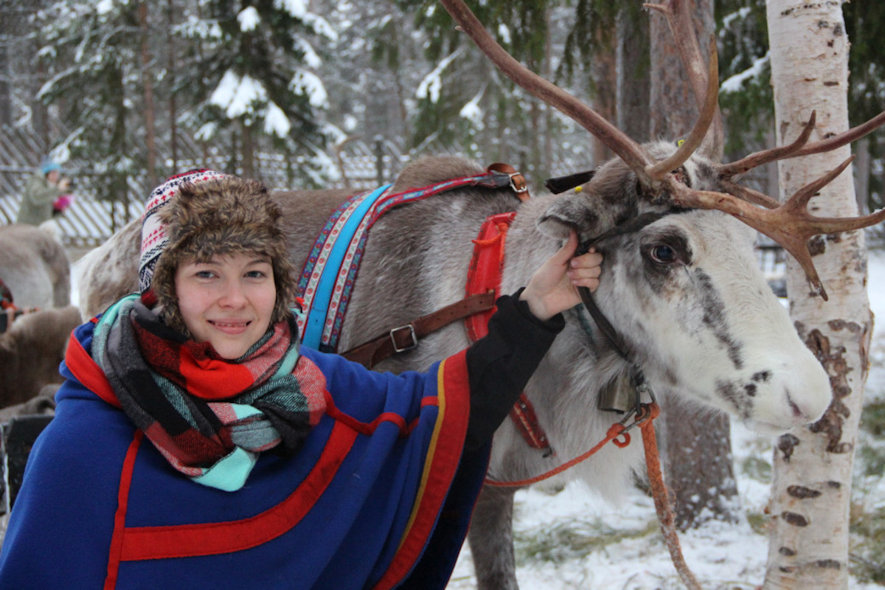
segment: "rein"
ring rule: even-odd
[[[618,355],[629,364],[632,400],[624,407],[610,399],[603,409],[626,412],[625,418],[610,427],[605,438],[583,454],[537,476],[517,481],[497,481],[487,477],[485,484],[498,487],[522,487],[548,479],[587,459],[610,442],[622,449],[630,444],[629,430],[638,426],[641,432],[650,487],[663,536],[675,568],[684,584],[691,590],[700,590],[701,586],[685,562],[675,525],[675,517],[663,476],[653,420],[658,417],[660,410],[651,387],[647,383],[641,367],[634,361],[631,349],[597,306],[590,290],[580,286],[578,290],[585,308]],[[585,254],[594,245],[608,238],[633,232],[678,210],[643,214],[622,225],[611,229],[581,244],[575,255]],[[651,399],[651,403],[641,403],[643,392]]]

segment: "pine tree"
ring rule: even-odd
[[[133,81],[138,78],[137,53],[138,27],[137,8],[135,4],[113,3],[83,2],[57,2],[36,14],[35,23],[42,46],[39,56],[44,62],[50,77],[37,97],[56,108],[60,119],[70,124],[70,132],[61,142],[69,151],[71,158],[87,162],[98,175],[95,189],[97,197],[113,201],[127,194],[129,178],[137,177],[145,167],[142,146],[131,131],[137,115],[138,99]]]
[[[268,146],[295,160],[304,180],[318,169],[316,155],[324,149],[325,138],[318,112],[327,106],[326,90],[314,70],[322,63],[316,45],[336,35],[323,17],[308,11],[303,3],[266,0],[250,3],[237,0],[213,0],[202,5],[195,19],[184,28],[186,38],[192,42],[183,74],[176,79],[179,88],[190,87],[193,107],[187,119],[199,125],[198,138],[237,146],[238,161],[230,163],[229,169],[250,177],[262,176],[256,158],[260,138],[269,138]]]

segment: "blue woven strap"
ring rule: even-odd
[[[302,339],[302,345],[318,350],[320,344],[324,325],[336,278],[347,249],[362,219],[380,197],[392,186],[388,184],[378,188],[372,192],[365,195],[353,214],[344,224],[333,246],[327,262],[318,281],[316,293],[305,324]]]

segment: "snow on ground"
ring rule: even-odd
[[[621,506],[608,505],[580,482],[571,482],[557,494],[533,489],[517,491],[514,521],[518,569],[517,576],[521,588],[528,590],[564,590],[598,588],[617,590],[666,590],[683,588],[660,533],[652,501],[637,490],[627,490]],[[703,588],[710,590],[735,590],[754,589],[763,583],[768,549],[768,537],[755,531],[745,517],[737,526],[711,522],[698,530],[679,535],[685,559]],[[770,487],[763,479],[751,477],[752,465],[771,462],[772,439],[759,436],[732,421],[732,441],[737,482],[744,515],[760,515],[768,501]],[[885,324],[884,320],[876,324],[871,355],[872,365],[865,392],[866,399],[885,397]],[[877,318],[885,318],[885,252],[870,252],[868,289],[871,308]],[[475,589],[470,551],[465,545],[449,586],[451,590]],[[881,506],[885,501],[885,482],[881,477],[872,484],[863,500],[866,507]],[[872,590],[882,586],[852,582],[851,589]]]

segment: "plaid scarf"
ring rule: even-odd
[[[300,362],[294,320],[281,322],[275,325],[239,359],[229,361],[219,357],[209,343],[199,343],[185,338],[165,325],[154,311],[146,307],[135,294],[118,301],[102,315],[96,328],[92,346],[92,357],[106,375],[125,413],[148,438],[173,467],[199,483],[227,491],[236,491],[244,484],[260,452],[279,446],[287,453],[294,452],[325,411],[324,378],[312,363]]]

